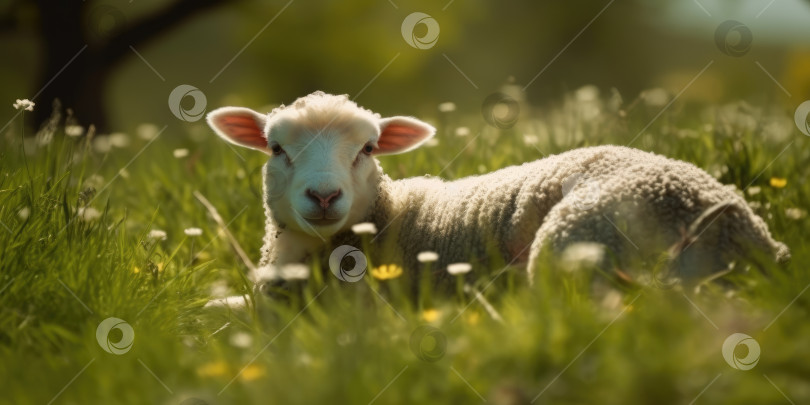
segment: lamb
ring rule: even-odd
[[[692,164],[621,146],[603,146],[583,148],[486,174],[449,181],[429,176],[393,180],[384,173],[376,156],[406,152],[418,147],[436,133],[432,126],[409,116],[384,118],[361,107],[347,97],[316,92],[264,115],[246,108],[224,107],[211,112],[206,119],[215,132],[228,142],[264,152],[270,157],[263,171],[267,221],[260,270],[250,276],[262,292],[286,283],[278,269],[288,264],[326,261],[335,246],[361,246],[361,239],[351,231],[352,224],[372,222],[380,232],[372,240],[379,246],[394,247],[399,257],[374,258],[375,263],[399,262],[409,271],[419,268],[416,255],[425,250],[438,252],[437,279],[447,264],[460,262],[486,265],[495,251],[506,263],[527,268],[529,279],[545,249],[557,254],[580,242],[595,242],[612,254],[604,259],[608,267],[627,268],[634,259],[668,257],[671,268],[681,277],[691,279],[724,271],[735,258],[753,258],[757,251],[781,263],[789,258],[788,247],[772,238],[764,221],[752,212],[741,195]]]

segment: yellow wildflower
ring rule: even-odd
[[[786,178],[772,177],[770,180],[770,186],[776,188],[784,188],[787,184],[787,180]]]
[[[402,275],[403,269],[395,264],[391,264],[387,265],[382,265],[373,269],[371,273],[373,277],[379,280],[384,280],[393,279],[398,277]]]
[[[477,325],[480,319],[480,315],[478,312],[468,311],[468,313],[466,317],[465,316],[465,320],[469,325],[473,326]]]
[[[137,274],[141,271],[139,267],[135,266],[133,266],[133,273]]]
[[[245,381],[253,381],[262,377],[266,374],[264,367],[256,364],[250,364],[244,368],[240,374],[240,378]]]
[[[428,322],[432,322],[438,319],[440,315],[440,311],[430,308],[432,309],[427,309],[422,312],[422,319]]]
[[[212,377],[221,376],[225,375],[228,371],[228,367],[226,363],[222,361],[216,361],[218,362],[207,363],[197,368],[197,374],[201,377]]]

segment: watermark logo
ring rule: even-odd
[[[805,135],[810,136],[810,100],[808,100],[799,105],[796,110],[794,117],[795,123],[800,132],[801,132]]]
[[[734,333],[725,340],[722,347],[722,353],[725,360],[732,368],[740,370],[749,370],[756,366],[759,360],[761,351],[760,346],[756,340],[750,336],[742,333]],[[747,350],[747,354],[743,357],[737,357],[736,350],[740,346],[745,346]]]
[[[125,321],[116,317],[111,317],[104,320],[97,326],[96,337],[99,344],[103,350],[109,353],[119,355],[127,353],[132,347],[134,340],[134,329]],[[118,329],[122,336],[117,342],[111,341],[110,337],[111,331]]]
[[[744,24],[735,20],[727,20],[719,25],[715,32],[715,41],[716,45],[720,51],[727,55],[737,57],[743,56],[750,50],[753,40],[753,35],[750,29]]]
[[[513,98],[501,92],[497,92],[488,96],[484,101],[482,107],[482,113],[483,117],[488,124],[496,128],[503,129],[510,129],[517,123],[520,113],[519,103]]]
[[[184,121],[191,122],[197,121],[202,118],[206,110],[207,104],[207,100],[205,94],[197,88],[190,85],[184,84],[176,87],[169,95],[168,104],[171,111],[175,117]],[[182,103],[187,96],[193,98],[193,105],[189,108],[183,108]]]
[[[115,33],[119,31],[126,23],[126,17],[120,9],[110,5],[104,4],[92,8],[88,14],[89,33],[98,40],[106,40]]]
[[[578,208],[584,210],[588,210],[594,207],[599,201],[601,194],[601,186],[597,181],[582,173],[576,172],[566,177],[562,182],[562,193],[564,197],[573,192],[578,186],[582,190],[573,196],[572,196],[574,205]]]
[[[289,178],[287,173],[282,169],[277,168],[270,165],[268,161],[265,177],[265,187],[267,199],[268,202],[278,200],[287,190],[289,183]]]
[[[414,12],[405,18],[401,26],[401,32],[404,39],[409,46],[419,49],[427,49],[431,48],[437,43],[440,32],[440,28],[438,22],[429,15],[421,12]],[[416,27],[421,24],[425,26],[426,32],[421,37],[416,34]]]
[[[416,328],[412,333],[410,337],[410,348],[414,355],[421,360],[429,362],[435,362],[441,359],[446,353],[447,340],[445,335],[437,328],[427,325],[423,325]]]
[[[341,245],[333,251],[329,258],[329,266],[331,271],[335,277],[342,281],[349,282],[356,282],[362,279],[366,272],[367,264],[366,258],[362,251],[350,245]]]

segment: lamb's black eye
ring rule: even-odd
[[[271,150],[274,155],[280,155],[285,152],[284,151],[279,144],[274,144],[271,146]]]
[[[366,144],[363,149],[363,153],[369,155],[373,152],[374,148],[373,145],[369,144]]]

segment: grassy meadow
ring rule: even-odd
[[[810,250],[806,241],[808,224],[810,140],[796,129],[790,109],[742,102],[722,106],[676,101],[655,91],[623,101],[585,87],[548,106],[521,106],[511,129],[488,125],[479,111],[460,111],[447,103],[425,118],[440,129],[434,142],[407,154],[380,158],[392,178],[431,174],[452,178],[484,172],[586,145],[625,144],[695,163],[725,183],[737,185],[777,238],[790,246],[794,258],[788,266],[759,271],[738,271],[696,290],[650,286],[619,289],[595,295],[590,282],[601,275],[589,268],[570,268],[550,258],[537,270],[536,284],[529,288],[519,268],[495,268],[474,277],[479,299],[469,293],[441,294],[424,289],[416,302],[408,297],[404,275],[376,280],[370,270],[360,283],[348,284],[317,268],[301,294],[281,303],[254,296],[245,278],[246,266],[235,253],[224,232],[194,195],[197,190],[215,206],[231,233],[252,259],[257,262],[265,221],[261,198],[262,153],[231,149],[201,122],[144,123],[131,133],[102,136],[74,126],[54,126],[34,136],[28,111],[17,115],[0,138],[0,404],[450,404],[575,404],[810,403]],[[757,364],[749,370],[734,369],[723,359],[723,342],[735,332],[751,336],[762,350]],[[119,355],[96,336],[100,323],[111,316],[127,322],[135,336],[130,347]],[[252,306],[246,312],[204,308],[208,299],[246,293]],[[126,327],[110,330],[105,342],[115,345],[128,332]],[[738,360],[748,356],[742,344],[733,353]]]

